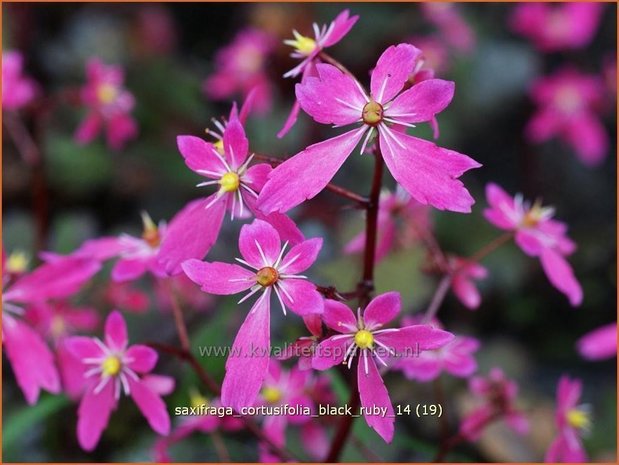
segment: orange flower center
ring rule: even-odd
[[[272,286],[278,279],[279,275],[276,269],[272,267],[265,267],[257,271],[257,283],[264,287]]]

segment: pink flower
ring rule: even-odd
[[[250,290],[238,303],[243,302],[261,290],[262,295],[256,301],[238,332],[226,365],[226,373],[222,388],[222,404],[240,411],[241,407],[253,405],[268,369],[270,341],[270,304],[272,291],[276,294],[285,315],[287,307],[300,315],[323,312],[323,301],[315,285],[299,274],[307,269],[314,263],[322,245],[322,239],[317,238],[304,241],[294,246],[285,254],[287,243],[282,246],[280,236],[274,227],[262,220],[256,220],[250,225],[245,225],[240,229],[239,248],[243,259],[235,259],[247,267],[219,262],[208,263],[193,259],[183,263],[182,268],[189,278],[200,285],[204,292],[219,295],[229,295]]]
[[[393,368],[401,370],[408,379],[424,382],[432,381],[440,376],[443,371],[457,377],[466,378],[472,375],[477,369],[477,363],[473,355],[479,348],[480,344],[477,339],[465,336],[455,336],[451,341],[438,349],[421,351],[417,357],[408,357],[397,360]],[[419,319],[408,317],[402,320],[402,324],[409,325],[419,324]],[[432,326],[442,330],[442,325],[437,321],[433,321]]]
[[[29,274],[25,274],[13,283],[5,273],[5,256],[3,252],[2,338],[7,357],[13,369],[18,384],[23,392],[27,402],[32,405],[37,402],[41,388],[56,394],[60,391],[60,379],[54,361],[54,356],[40,335],[19,317],[25,314],[22,305],[30,305],[39,303],[49,299],[67,297],[77,292],[86,281],[100,269],[100,265],[92,260],[64,258],[42,265]]]
[[[544,52],[551,52],[572,49],[584,48],[591,42],[597,31],[603,7],[602,3],[594,3],[568,2],[563,4],[527,3],[517,4],[510,19],[510,26],[513,31],[531,40],[538,49]]]
[[[424,81],[401,93],[421,52],[409,44],[388,47],[379,59],[371,77],[371,98],[367,95],[355,79],[329,64],[316,64],[319,77],[308,77],[305,83],[297,84],[296,89],[297,98],[302,108],[318,122],[340,126],[361,122],[361,126],[328,140],[312,145],[274,169],[258,198],[258,206],[266,213],[288,210],[319,193],[328,183],[365,135],[361,151],[363,152],[373,134],[377,131],[379,145],[385,162],[395,179],[419,202],[454,211],[469,212],[474,201],[457,177],[472,168],[479,167],[478,163],[466,156],[392,129],[391,124],[409,126],[430,120],[447,106],[453,97],[454,86],[452,82],[434,79]]]
[[[101,130],[103,125],[106,125],[106,138],[108,146],[115,150],[119,150],[123,148],[127,141],[136,137],[138,132],[137,123],[131,115],[135,102],[132,94],[124,88],[124,74],[122,68],[118,66],[107,66],[97,58],[91,58],[86,65],[87,83],[81,88],[81,96],[82,102],[88,109],[88,113],[76,131],[75,136],[76,141],[81,144],[87,144],[97,137]]]
[[[512,198],[505,191],[495,184],[489,183],[486,188],[486,194],[490,208],[484,210],[484,215],[488,221],[500,229],[515,232],[515,241],[525,254],[534,257],[539,257],[545,273],[552,285],[567,296],[572,306],[577,306],[581,304],[583,297],[582,289],[569,264],[564,257],[574,252],[576,245],[567,237],[567,224],[552,219],[554,208],[550,207],[542,207],[538,201],[532,205],[524,201],[521,195]]]
[[[538,108],[525,127],[525,135],[531,142],[538,143],[557,137],[573,148],[579,159],[587,166],[596,166],[602,163],[609,153],[609,139],[603,124],[597,113],[606,96],[602,78],[594,75],[583,74],[572,68],[564,68],[549,76],[540,78],[533,83],[530,94]]]
[[[518,385],[513,381],[507,379],[500,368],[493,368],[487,378],[474,377],[469,380],[469,387],[472,393],[484,400],[484,404],[470,411],[462,421],[460,428],[460,434],[471,441],[477,440],[485,429],[491,422],[503,419],[517,434],[526,434],[529,426],[528,419],[515,407],[515,401],[518,391]]]
[[[378,236],[375,256],[376,262],[380,261],[396,247],[406,248],[418,242],[420,234],[423,234],[431,228],[430,212],[428,207],[418,202],[398,186],[396,192],[385,191],[381,193],[377,223]],[[363,252],[365,245],[365,233],[363,230],[346,244],[344,251],[350,254]]]
[[[547,450],[545,458],[545,462],[584,462],[588,461],[580,436],[588,431],[591,425],[590,410],[587,405],[577,405],[582,393],[582,384],[580,380],[570,378],[565,375],[560,378],[557,389],[557,399],[556,422],[559,432]]]
[[[414,78],[411,83],[415,83],[434,78],[436,74],[443,74],[448,71],[450,66],[448,50],[440,39],[434,36],[427,36],[423,37],[413,37],[407,41],[420,49],[422,53],[418,63],[418,68],[413,74]]]
[[[470,261],[464,258],[456,257],[450,257],[449,263],[452,273],[451,287],[456,297],[460,300],[462,304],[471,310],[477,309],[481,302],[481,296],[473,281],[486,278],[488,273],[486,268],[479,263]]]
[[[217,100],[226,99],[240,92],[245,99],[252,89],[256,92],[255,100],[256,110],[261,113],[268,111],[272,104],[272,90],[266,70],[267,60],[274,47],[274,39],[265,32],[257,29],[246,29],[239,32],[230,44],[218,51],[215,58],[215,72],[204,81],[203,89],[208,97]]]
[[[168,435],[170,428],[170,420],[166,406],[156,389],[149,385],[147,374],[151,372],[156,364],[158,357],[157,353],[148,346],[140,345],[128,346],[127,326],[120,312],[112,311],[105,322],[105,341],[96,338],[76,336],[68,338],[66,342],[68,350],[81,361],[85,369],[84,378],[87,385],[78,410],[77,436],[79,444],[84,450],[91,451],[96,447],[102,433],[108,424],[110,415],[117,407],[122,392],[131,396],[153,430],[162,435]]]
[[[113,308],[117,308],[123,311],[138,313],[144,313],[149,309],[150,301],[148,294],[132,286],[131,282],[118,282],[110,281],[104,292],[104,298],[106,302],[110,304]]]
[[[222,225],[226,210],[230,211],[231,219],[248,217],[252,214],[271,223],[285,239],[295,244],[303,239],[303,235],[292,221],[287,216],[278,213],[265,215],[256,208],[256,199],[271,169],[270,165],[264,163],[249,166],[254,156],[248,156],[248,142],[243,127],[234,107],[230,119],[223,130],[223,139],[220,147],[193,136],[179,136],[176,141],[187,166],[193,171],[208,179],[197,186],[216,186],[218,191],[208,197],[195,200],[186,205],[172,220],[167,231],[167,236],[161,246],[160,258],[168,274],[177,274],[181,272],[181,265],[186,259],[202,259],[215,243]]]
[[[439,29],[441,35],[450,46],[459,51],[465,53],[469,53],[474,49],[476,40],[475,35],[473,31],[458,11],[459,7],[453,3],[445,2],[438,2],[434,3],[422,3],[421,6],[425,18]]]
[[[577,345],[578,351],[582,357],[591,360],[600,360],[617,357],[617,322],[607,324],[587,333],[579,339]]]
[[[416,325],[395,329],[380,329],[399,314],[401,303],[400,295],[396,292],[389,292],[378,296],[369,303],[362,315],[359,308],[357,317],[345,304],[331,300],[326,300],[323,321],[331,329],[341,334],[329,338],[320,343],[315,352],[312,362],[314,369],[324,370],[345,362],[350,368],[357,352],[357,377],[361,404],[366,410],[381,406],[387,414],[365,414],[366,423],[372,428],[388,443],[393,439],[395,415],[388,393],[378,369],[377,362],[387,367],[386,359],[390,357],[407,356],[414,356],[414,351],[436,349],[443,346],[453,338],[453,334],[425,325]]]
[[[290,56],[294,58],[301,59],[301,63],[283,75],[285,78],[290,77],[296,77],[302,73],[301,83],[305,83],[308,77],[313,77],[318,76],[314,65],[321,62],[319,55],[324,49],[332,46],[339,42],[351,29],[360,17],[356,16],[349,17],[349,10],[343,10],[329,25],[325,25],[321,28],[313,22],[314,38],[307,37],[300,34],[294,29],[293,32],[295,39],[283,41],[286,44],[292,46],[295,50]],[[296,100],[284,126],[277,135],[280,138],[284,137],[295,124],[300,108],[299,103]]]
[[[16,110],[29,104],[37,96],[38,88],[34,80],[23,74],[23,56],[18,51],[4,51],[2,55],[2,108],[5,110]]]

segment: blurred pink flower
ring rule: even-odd
[[[410,44],[400,44],[388,48],[380,57],[371,77],[371,98],[355,79],[329,64],[316,64],[319,77],[309,77],[305,83],[296,85],[297,98],[302,108],[318,122],[339,127],[361,122],[361,126],[333,138],[310,146],[274,169],[258,198],[258,206],[266,213],[277,211],[285,212],[322,191],[365,135],[361,150],[362,154],[373,134],[378,133],[381,152],[387,167],[398,183],[418,201],[438,208],[461,212],[469,212],[474,200],[457,178],[470,169],[482,166],[465,155],[438,147],[430,142],[410,136],[401,131],[392,129],[389,125],[412,126],[416,123],[429,121],[449,104],[454,94],[454,83],[437,79],[426,80],[401,93],[421,52]]]
[[[325,25],[321,28],[313,22],[314,38],[303,36],[293,29],[295,39],[283,41],[286,44],[292,46],[295,50],[290,56],[294,58],[301,59],[301,63],[283,75],[285,78],[290,77],[296,77],[302,73],[301,83],[304,83],[309,76],[313,77],[318,76],[314,64],[322,62],[319,56],[324,49],[332,46],[339,42],[351,29],[357,21],[359,16],[349,16],[349,10],[343,10],[329,25]],[[295,101],[292,109],[283,127],[277,135],[280,138],[284,137],[295,124],[300,108],[298,101]]]
[[[483,399],[484,403],[468,413],[462,421],[459,433],[470,441],[475,441],[480,437],[483,431],[491,422],[503,419],[517,433],[522,435],[528,433],[529,423],[524,414],[516,408],[515,402],[518,391],[518,387],[515,381],[507,379],[500,368],[493,368],[487,377],[474,377],[469,380],[469,388],[473,394]]]
[[[298,357],[298,367],[302,370],[311,370],[311,360],[319,340],[322,336],[322,319],[320,314],[309,314],[302,317],[306,327],[312,336],[304,336],[299,338],[291,344],[285,346],[286,350],[279,354],[278,360],[287,360],[293,357]]]
[[[441,40],[435,36],[422,36],[409,38],[407,42],[418,48],[422,52],[414,71],[410,78],[411,84],[415,84],[424,80],[433,78],[437,75],[441,75],[448,71],[450,67],[449,56],[449,52]]]
[[[452,334],[428,325],[418,325],[389,329],[379,329],[396,317],[401,307],[400,293],[388,292],[375,297],[364,310],[363,316],[359,308],[357,318],[349,307],[342,303],[331,300],[326,300],[323,321],[329,328],[341,334],[329,337],[317,346],[311,365],[318,370],[325,370],[342,363],[347,363],[349,369],[358,351],[357,364],[358,387],[362,406],[372,412],[374,407],[386,408],[386,414],[365,413],[365,418],[368,425],[372,428],[389,444],[393,439],[395,415],[388,393],[378,369],[377,362],[388,367],[385,360],[391,357],[408,357],[415,356],[414,352],[437,349],[443,346],[453,339]]]
[[[240,93],[245,99],[251,90],[255,90],[255,108],[260,113],[264,113],[270,109],[272,104],[272,90],[266,67],[268,57],[274,49],[274,38],[267,33],[257,29],[246,29],[239,32],[230,44],[219,50],[215,57],[215,72],[204,81],[203,89],[208,97],[217,100],[229,98]]]
[[[515,232],[515,242],[525,254],[534,257],[539,257],[543,268],[546,275],[553,286],[567,296],[572,306],[578,306],[582,303],[583,295],[582,289],[565,257],[573,253],[576,248],[575,244],[567,235],[567,224],[551,219],[554,215],[554,207],[542,207],[540,202],[536,202],[532,205],[524,201],[520,193],[513,198],[496,184],[491,183],[486,186],[486,194],[489,206],[484,212],[486,219],[495,226],[501,229]]]
[[[545,458],[545,462],[586,462],[588,458],[580,437],[589,430],[591,423],[589,405],[576,405],[581,396],[582,384],[580,380],[570,378],[565,375],[560,378],[557,389],[556,422],[559,432],[548,448]]]
[[[578,340],[577,345],[578,351],[582,357],[591,360],[602,360],[616,357],[617,353],[617,322],[607,324],[587,333]]]
[[[454,49],[464,53],[469,53],[474,49],[476,41],[475,33],[461,15],[459,7],[453,3],[445,2],[429,2],[421,4],[422,11],[425,18],[439,29],[440,36]]]
[[[583,48],[590,44],[598,29],[603,7],[603,3],[585,2],[570,2],[557,4],[539,3],[520,3],[515,6],[510,21],[510,26],[513,31],[530,39],[537,48],[544,52],[552,52],[571,49]]]
[[[275,293],[285,315],[287,307],[299,315],[323,312],[323,300],[315,285],[299,274],[309,268],[315,261],[322,245],[322,238],[310,239],[293,246],[285,255],[286,243],[282,246],[279,233],[270,224],[261,220],[255,220],[252,224],[242,226],[239,239],[239,248],[243,259],[235,259],[250,269],[238,265],[219,262],[209,263],[194,259],[183,263],[182,268],[189,278],[201,286],[204,292],[219,295],[229,295],[250,290],[239,302],[239,304],[261,291],[262,295],[256,301],[238,332],[226,364],[226,375],[223,382],[221,398],[223,406],[230,406],[239,412],[241,407],[253,405],[268,370],[270,352],[270,310],[271,292]]]
[[[537,110],[527,124],[524,135],[532,142],[541,143],[556,136],[572,147],[584,165],[593,166],[601,164],[608,155],[609,145],[609,138],[605,128],[597,113],[603,104],[606,94],[602,79],[598,76],[583,74],[572,68],[564,68],[551,75],[540,78],[534,82],[530,92],[531,97],[537,106]]]
[[[481,302],[481,297],[479,292],[474,283],[475,280],[485,279],[488,274],[487,269],[479,263],[471,261],[465,258],[452,256],[449,260],[449,264],[451,271],[451,287],[453,292],[463,305],[471,310],[477,309]]]
[[[23,57],[21,53],[16,51],[3,51],[2,56],[2,108],[5,110],[17,110],[31,103],[38,94],[38,87],[34,80],[23,73]]]
[[[89,109],[85,118],[75,132],[75,140],[81,144],[87,144],[96,138],[101,131],[103,125],[106,125],[106,138],[108,146],[114,150],[121,150],[129,140],[135,138],[138,133],[137,123],[131,115],[135,102],[133,95],[124,86],[124,72],[120,66],[107,66],[97,58],[91,58],[86,65],[87,83],[81,88],[81,98],[83,105]]]
[[[149,297],[147,293],[139,289],[133,287],[130,282],[120,282],[110,281],[104,291],[104,295],[105,299],[113,308],[117,308],[123,311],[138,313],[143,313],[147,311],[150,305]]]
[[[177,28],[172,13],[166,6],[157,4],[144,4],[137,12],[135,33],[137,45],[139,52],[148,55],[161,55],[171,53],[177,45]]]
[[[122,392],[131,396],[153,430],[162,435],[168,435],[170,428],[170,418],[165,404],[162,400],[156,386],[150,384],[147,377],[157,363],[158,355],[152,348],[144,345],[128,346],[128,340],[126,324],[120,312],[114,311],[108,315],[105,325],[105,338],[104,342],[95,337],[73,336],[66,339],[67,349],[82,362],[84,369],[85,392],[81,400],[78,412],[77,436],[80,446],[87,451],[93,450],[99,441],[101,434],[107,426],[111,414],[117,407]]]

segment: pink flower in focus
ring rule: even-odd
[[[398,186],[396,192],[383,191],[380,197],[377,224],[378,237],[375,253],[375,259],[378,263],[396,247],[406,248],[417,242],[423,234],[431,228],[430,212],[428,207],[415,200],[406,192]],[[363,252],[365,245],[365,233],[363,230],[346,244],[344,251],[350,254]]]
[[[450,46],[459,51],[465,53],[469,53],[474,49],[476,40],[474,32],[463,18],[458,10],[460,7],[448,2],[429,2],[420,4],[425,18],[439,29],[441,35]]]
[[[597,31],[603,7],[602,3],[569,2],[560,4],[532,3],[521,3],[516,5],[510,20],[510,26],[513,31],[531,40],[538,49],[544,52],[552,52],[564,50],[583,48],[590,44]]]
[[[314,263],[322,245],[322,239],[318,238],[306,240],[294,246],[285,254],[287,242],[282,246],[279,233],[268,222],[256,220],[250,225],[245,225],[240,229],[239,248],[243,259],[235,259],[247,267],[219,262],[208,263],[193,259],[183,263],[182,268],[189,278],[201,286],[204,292],[219,295],[229,295],[250,290],[238,303],[243,302],[258,292],[262,294],[256,301],[238,332],[226,364],[226,375],[223,382],[221,399],[224,406],[230,406],[239,412],[241,407],[253,405],[268,369],[270,342],[270,304],[272,291],[276,295],[285,315],[287,308],[302,316],[323,311],[323,300],[316,288],[305,276],[299,274],[307,269]]]
[[[616,357],[617,353],[617,322],[607,324],[587,333],[578,340],[577,345],[578,351],[583,358],[590,360],[602,360]]]
[[[481,302],[481,297],[479,292],[474,283],[475,280],[485,279],[488,273],[486,268],[480,264],[460,257],[450,257],[449,264],[451,270],[451,287],[453,292],[463,305],[471,310],[477,309]]]
[[[38,88],[34,80],[23,74],[23,58],[22,54],[16,51],[3,51],[2,56],[2,108],[5,110],[17,110],[27,105],[37,96]]]
[[[302,108],[318,122],[340,126],[361,122],[361,126],[333,138],[310,146],[274,169],[258,198],[258,206],[266,213],[277,211],[284,212],[317,195],[329,182],[364,136],[361,153],[363,153],[372,135],[378,132],[378,141],[385,163],[398,183],[418,201],[442,209],[469,213],[474,200],[457,178],[469,169],[481,166],[469,157],[437,146],[430,142],[410,136],[389,126],[412,126],[416,123],[429,121],[447,106],[453,97],[454,83],[437,79],[426,80],[401,93],[421,52],[408,43],[389,47],[381,56],[371,76],[371,96],[367,95],[355,79],[329,64],[316,64],[319,77],[308,77],[305,83],[297,84],[296,89],[297,98]]]
[[[365,418],[368,425],[372,428],[388,443],[393,439],[395,415],[388,393],[378,369],[377,362],[387,367],[386,358],[402,356],[415,356],[414,352],[440,348],[453,339],[453,334],[425,325],[415,325],[402,328],[380,329],[399,314],[401,303],[400,295],[396,292],[389,292],[375,297],[368,305],[362,314],[359,308],[357,318],[349,307],[338,301],[326,300],[323,321],[331,329],[341,334],[330,337],[319,344],[315,351],[312,363],[313,369],[324,370],[345,362],[350,368],[357,352],[357,376],[361,405],[367,409],[378,407],[386,408],[387,415],[366,414]]]
[[[577,246],[567,237],[567,224],[552,219],[554,212],[554,207],[542,207],[538,201],[532,205],[524,201],[521,195],[516,195],[513,199],[504,190],[495,184],[489,183],[486,188],[486,194],[490,208],[484,210],[484,215],[489,222],[500,229],[515,232],[515,241],[524,253],[533,257],[539,257],[545,273],[552,285],[567,296],[572,306],[577,306],[581,304],[583,297],[582,289],[565,257],[573,253]]]
[[[517,433],[522,435],[528,432],[529,424],[527,418],[515,407],[515,402],[518,391],[518,385],[513,381],[507,379],[500,368],[493,368],[487,378],[479,377],[474,377],[469,380],[469,388],[473,394],[483,399],[484,403],[480,406],[470,411],[462,421],[460,428],[460,434],[471,441],[477,440],[481,435],[484,429],[492,422],[503,419]]]
[[[149,384],[147,376],[157,363],[158,355],[152,348],[142,345],[128,346],[127,328],[122,315],[117,311],[113,311],[106,320],[104,341],[92,337],[75,336],[68,338],[66,342],[68,350],[81,361],[85,369],[84,378],[87,385],[78,410],[77,436],[80,446],[87,451],[93,450],[99,441],[101,435],[108,423],[110,415],[117,407],[122,392],[131,396],[153,430],[162,435],[168,435],[170,428],[170,418],[165,404],[156,388]]]
[[[582,382],[577,379],[571,379],[565,375],[560,378],[557,389],[556,423],[559,430],[557,437],[551,443],[545,455],[545,462],[565,462],[570,463],[587,461],[587,455],[581,440],[581,435],[590,429],[591,423],[589,405],[576,405],[581,396],[582,388]]]
[[[266,69],[267,59],[274,48],[274,38],[265,32],[257,29],[245,29],[237,34],[231,43],[217,52],[215,59],[215,72],[203,82],[203,90],[209,98],[217,100],[229,98],[239,93],[245,98],[253,89],[256,93],[255,100],[256,110],[260,113],[264,113],[269,110],[272,104],[272,89]]]
[[[477,369],[477,363],[473,354],[479,349],[480,345],[479,341],[473,337],[461,336],[456,335],[451,341],[438,349],[421,351],[417,357],[410,357],[399,359],[394,363],[394,369],[400,369],[408,379],[426,382],[436,379],[444,372],[457,377],[466,378],[472,375]],[[420,324],[420,319],[404,317],[401,324],[408,326]],[[443,329],[442,325],[434,319],[430,325],[439,329]]]
[[[193,171],[208,179],[197,186],[216,186],[218,191],[206,198],[201,198],[190,202],[173,218],[167,231],[167,236],[161,246],[160,258],[169,274],[177,274],[181,272],[181,264],[188,259],[201,259],[207,254],[216,241],[221,228],[226,210],[230,211],[231,218],[246,218],[252,215],[267,221],[275,227],[283,238],[295,244],[303,240],[303,235],[292,221],[285,215],[278,213],[265,215],[256,208],[256,199],[272,168],[266,163],[249,166],[253,158],[248,152],[249,144],[239,117],[234,107],[229,120],[223,129],[222,145],[212,144],[194,136],[179,136],[176,141],[187,166]]]
[[[321,62],[319,55],[324,49],[332,46],[339,42],[351,29],[359,18],[358,16],[349,17],[349,10],[343,10],[329,25],[325,25],[321,28],[313,22],[314,38],[303,36],[293,29],[295,39],[283,41],[286,44],[292,46],[295,50],[291,55],[291,57],[302,60],[299,65],[284,74],[284,78],[291,77],[296,77],[302,73],[301,83],[304,83],[309,76],[316,77],[317,73],[314,65]],[[276,135],[280,138],[284,137],[294,125],[297,119],[300,108],[298,101],[295,102],[282,130]]]
[[[602,79],[598,76],[583,74],[572,68],[565,68],[549,76],[540,78],[533,83],[530,94],[538,108],[527,124],[524,135],[532,142],[540,144],[556,136],[573,148],[581,162],[588,166],[596,166],[602,163],[609,153],[609,138],[604,126],[597,113],[602,106],[606,95]]]
[[[115,150],[121,150],[127,142],[137,136],[138,130],[136,121],[130,114],[135,104],[134,97],[124,86],[124,74],[121,66],[107,66],[97,58],[91,58],[86,65],[87,83],[81,90],[81,101],[88,109],[88,114],[77,129],[74,137],[79,144],[87,144],[96,138],[101,131],[103,125],[106,125],[106,138],[108,146]]]

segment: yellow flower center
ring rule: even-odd
[[[146,212],[142,212],[143,230],[142,239],[152,248],[156,248],[160,245],[161,239],[158,228],[153,221],[150,216]]]
[[[213,145],[217,151],[220,155],[224,155],[224,148],[223,139],[220,139],[213,143]]]
[[[541,201],[537,200],[532,206],[525,214],[521,221],[521,226],[531,228],[537,226],[544,216],[546,209],[541,206]]]
[[[209,403],[207,399],[203,396],[197,392],[192,392],[190,395],[190,403],[192,407],[197,409],[201,407],[203,405],[208,408],[209,404]]]
[[[103,104],[110,104],[115,100],[118,95],[118,88],[110,84],[105,83],[98,86],[97,91],[97,96],[99,100]]]
[[[219,181],[220,189],[224,192],[233,192],[238,190],[240,183],[240,179],[237,173],[233,172],[228,172],[223,175]]]
[[[65,332],[66,328],[66,326],[65,322],[63,318],[59,316],[54,316],[51,322],[51,325],[50,330],[52,334],[54,337],[58,337],[62,336]]]
[[[294,40],[288,40],[284,41],[284,43],[293,47],[297,50],[300,54],[308,56],[315,50],[317,45],[315,40],[309,37],[304,36],[300,34],[295,30],[293,30]]]
[[[374,337],[370,331],[363,329],[358,331],[357,331],[354,337],[354,341],[357,346],[362,349],[366,349],[372,347],[374,341]]]
[[[586,429],[590,428],[591,420],[588,413],[578,408],[575,408],[568,411],[566,415],[567,420],[568,424],[574,428],[579,429]]]
[[[272,267],[265,267],[257,271],[256,277],[257,275],[257,283],[264,287],[272,286],[278,279],[279,275],[276,269]]]
[[[10,254],[6,262],[6,271],[9,273],[18,274],[22,273],[26,271],[29,263],[29,259],[25,253],[20,251],[16,251]]]
[[[365,105],[362,111],[362,118],[364,123],[371,126],[376,126],[382,121],[383,117],[383,109],[382,105],[377,102],[372,100]]]
[[[283,395],[280,389],[273,387],[268,386],[262,389],[262,395],[264,399],[267,403],[273,404],[277,403],[282,400]]]
[[[103,375],[109,377],[118,375],[121,370],[122,365],[120,359],[116,356],[108,356],[103,362],[101,366]]]

